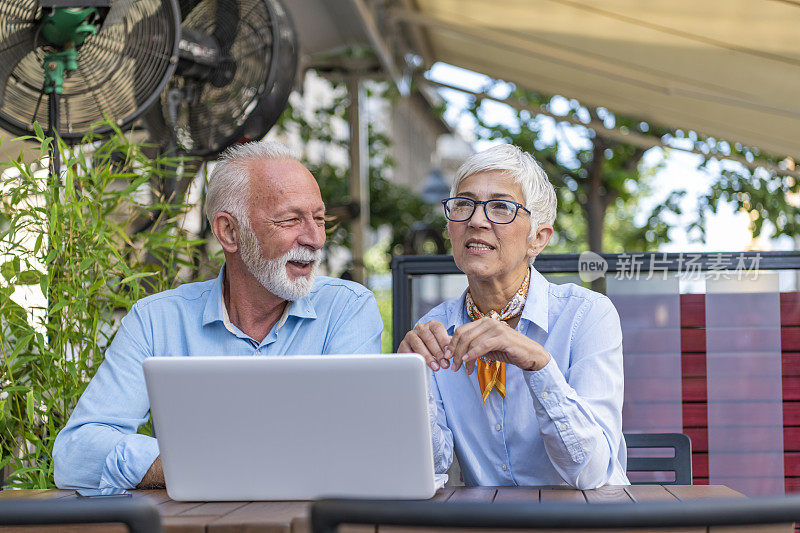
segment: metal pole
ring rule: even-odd
[[[348,81],[348,87],[350,102],[348,115],[350,136],[349,150],[350,158],[350,169],[349,190],[352,202],[357,203],[359,207],[359,214],[351,221],[353,266],[352,271],[354,281],[364,284],[366,280],[366,275],[364,261],[364,254],[366,249],[370,218],[369,175],[369,161],[367,125],[361,111],[365,96],[360,81],[357,77],[351,77]]]
[[[60,178],[61,164],[57,133],[59,128],[60,112],[59,105],[60,93],[55,88],[49,93],[48,102],[48,129],[47,136],[51,137],[51,143],[49,149],[49,165],[50,171],[49,184],[55,204],[60,204]],[[48,313],[47,320],[48,332],[47,337],[51,347],[56,340],[55,329],[61,327],[61,311],[51,314],[54,306],[55,297],[52,291],[55,283],[48,283],[45,293]],[[60,268],[63,264],[63,258],[60,258],[45,266],[52,274],[51,280],[55,281],[59,279],[62,272]],[[53,239],[54,231],[53,227],[56,222],[58,214],[54,219],[52,209],[48,218],[48,243],[49,251],[54,249]],[[60,211],[60,205],[56,208]]]
[[[47,135],[52,137],[52,141],[50,147],[50,160],[51,176],[55,184],[60,183],[60,171],[61,167],[60,156],[57,140],[57,131],[59,127],[60,112],[59,105],[60,94],[55,90],[49,94],[48,103],[48,130]]]
[[[795,271],[795,286],[794,290],[800,292],[800,270]],[[800,235],[796,235],[794,239],[794,251],[800,251]]]

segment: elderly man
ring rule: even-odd
[[[606,484],[629,484],[625,473],[626,449],[621,430],[623,393],[622,338],[618,314],[607,297],[573,284],[556,285],[547,281],[533,266],[533,261],[551,240],[556,212],[556,193],[534,158],[513,146],[501,145],[471,156],[458,170],[450,198],[443,201],[455,263],[466,274],[469,287],[461,297],[445,302],[426,314],[400,344],[399,351],[423,354],[433,372],[432,387],[434,447],[438,472],[446,470],[452,459],[454,447],[467,485],[555,485],[567,483],[578,488],[594,488]]]
[[[165,486],[157,440],[136,432],[149,418],[149,405],[142,368],[143,359],[154,356],[281,355],[379,352],[382,322],[373,293],[355,283],[315,275],[325,238],[325,209],[316,180],[286,147],[273,141],[240,145],[227,152],[213,169],[207,194],[206,215],[224,251],[226,263],[215,280],[188,284],[139,300],[124,319],[101,365],[54,444],[55,480],[59,487],[93,487],[152,488]],[[209,420],[210,432],[215,421]]]

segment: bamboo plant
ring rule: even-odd
[[[121,318],[136,301],[149,293],[175,287],[191,275],[201,240],[189,238],[182,225],[188,206],[157,195],[150,185],[160,180],[181,179],[181,160],[145,157],[142,146],[131,141],[118,129],[106,140],[88,138],[76,149],[57,144],[63,163],[60,177],[37,165],[24,163],[21,157],[0,165],[0,468],[5,467],[5,488],[45,488],[53,486],[52,444],[103,358],[104,350],[112,340]],[[29,140],[40,145],[40,161],[45,161],[51,141],[40,129]]]

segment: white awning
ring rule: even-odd
[[[707,135],[760,148],[775,155],[800,159],[800,37],[800,0],[674,0],[667,2],[636,0],[406,0],[381,1],[379,10],[370,0],[297,0],[286,3],[295,21],[305,66],[316,66],[322,56],[350,47],[373,47],[385,68],[396,80],[398,71],[407,71],[401,61],[409,51],[423,57],[428,66],[438,61],[469,69],[546,94],[557,94],[672,128],[691,129]],[[391,31],[393,20],[409,27],[407,46],[398,46],[398,35]],[[395,63],[388,59],[388,48],[394,53]],[[0,146],[3,157],[11,146]]]
[[[667,2],[632,0],[494,0],[415,0],[391,11],[391,16],[418,29],[429,61],[442,61],[547,94],[557,94],[669,127],[691,129],[710,136],[754,146],[778,156],[800,156],[800,0],[674,0]]]

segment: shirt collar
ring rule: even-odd
[[[213,322],[219,321],[226,322],[227,316],[227,311],[224,305],[223,290],[224,283],[225,265],[223,264],[219,274],[214,282],[212,286],[211,292],[206,302],[203,312],[203,326],[207,325]]]
[[[292,302],[287,307],[286,316],[295,316],[301,318],[317,319],[317,315],[311,300],[311,293],[303,298]]]
[[[525,306],[520,319],[525,319],[537,325],[545,332],[549,332],[549,322],[548,318],[549,310],[549,290],[550,282],[533,267],[531,269],[530,284]]]
[[[230,332],[232,325],[227,310],[224,304],[223,290],[224,286],[225,265],[223,265],[218,276],[215,281],[203,312],[203,326],[220,320]],[[299,318],[317,319],[317,315],[313,306],[309,295],[301,299],[291,302],[285,309],[283,314],[276,325],[276,330],[280,329],[286,321],[289,316],[295,316]]]
[[[550,282],[532,266],[528,293],[521,317],[537,325],[545,332],[549,332],[549,288]],[[470,321],[466,311],[466,296],[467,288],[456,302],[456,308],[447,314],[448,323],[445,325],[451,335],[456,328]]]

